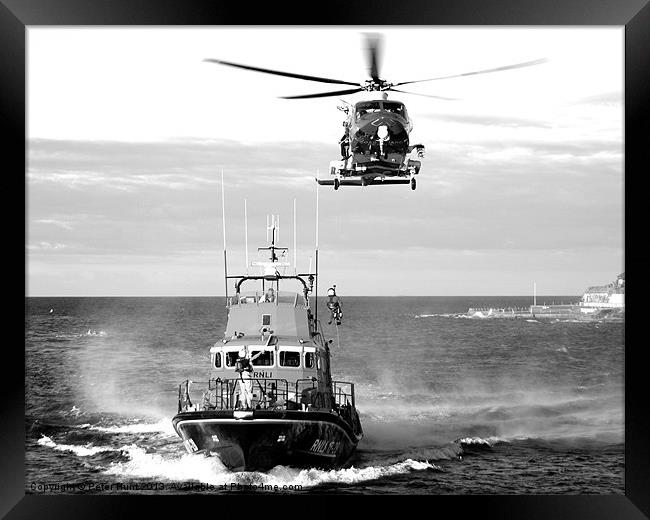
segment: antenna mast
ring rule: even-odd
[[[319,319],[318,318],[318,243],[319,233],[318,235],[319,228],[318,224],[319,208],[319,196],[318,183],[316,186],[316,232],[315,239],[315,270],[316,274],[315,285],[315,320]],[[319,174],[319,170],[317,168],[317,178]]]
[[[223,240],[224,269],[225,298],[226,302],[226,307],[228,304],[228,286],[227,263],[226,234],[225,211],[225,194],[224,177],[223,168],[221,171],[221,179],[222,211]]]
[[[248,276],[249,272],[249,266],[248,243],[247,220],[247,201],[248,200],[244,199],[245,227],[245,260],[246,264],[245,267],[246,273]]]
[[[293,204],[293,239],[294,261],[294,273],[296,276],[297,272],[297,255],[296,240],[297,242],[296,235],[296,200],[294,197]]]

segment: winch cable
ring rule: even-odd
[[[339,349],[341,348],[340,343],[340,339],[338,323],[339,322],[335,321],[335,324],[337,336],[337,348]]]
[[[341,225],[342,218],[341,203],[342,205],[340,193],[335,195],[336,203],[335,201],[336,211],[335,210],[336,218],[336,235],[337,239],[342,236],[341,232],[342,224]],[[338,323],[338,312],[336,316],[331,312],[331,318],[334,323],[336,328],[337,338],[337,349],[340,349],[340,337]]]

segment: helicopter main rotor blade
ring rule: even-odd
[[[281,99],[300,99],[315,98],[342,95],[356,93],[365,90],[361,88],[357,88],[355,89],[350,89],[328,92],[319,93],[302,95],[290,96],[282,96]]]
[[[369,74],[373,80],[373,81],[378,82],[380,81],[379,73],[381,57],[381,35],[376,33],[368,33],[365,35],[366,39],[366,46],[368,61]]]
[[[440,96],[419,93],[400,90],[398,89],[390,88],[387,90],[391,91],[409,94],[438,99],[445,100],[453,101],[454,100],[458,100],[458,98],[452,98]]]
[[[397,86],[422,82],[453,78],[473,75],[489,73],[498,71],[502,71],[520,68],[537,65],[549,61],[545,58],[535,60],[499,67],[490,69],[482,70],[447,76],[438,77],[427,79],[411,81],[396,83],[395,85]]]
[[[215,63],[247,70],[282,76],[306,80],[326,83],[352,85],[357,86],[360,84],[336,79],[299,74],[268,69],[246,65],[220,60],[207,58],[202,61]]]

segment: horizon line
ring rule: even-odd
[[[25,298],[225,298],[225,295],[25,295]],[[368,295],[351,294],[342,297],[363,297],[367,298],[380,297],[385,298],[392,297],[396,298],[407,297],[421,298],[462,297],[466,298],[477,297],[534,297],[530,294],[498,294],[448,295],[414,295],[410,294],[390,295]],[[537,295],[537,298],[552,297],[580,297],[580,295],[574,294],[549,294],[547,295]],[[325,293],[317,297],[326,297]]]

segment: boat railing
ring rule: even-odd
[[[223,379],[218,378],[205,381],[184,380],[179,386],[178,395],[178,412],[221,410],[237,410],[243,408],[245,385],[250,381],[252,397],[251,402],[253,409],[280,410],[298,410],[333,409],[339,411],[355,407],[354,392],[354,384],[347,382],[332,382],[332,394],[319,390],[317,381],[313,378],[301,379],[291,383],[284,379],[253,378],[249,379]]]
[[[218,410],[235,410],[242,409],[244,405],[244,393],[247,392],[245,385],[250,384],[251,404],[253,409],[300,409],[299,396],[296,385],[284,379],[256,378],[244,379],[239,378],[231,379],[216,378],[205,381],[183,381],[179,386],[179,412]]]
[[[228,306],[231,307],[239,305],[253,304],[254,305],[267,302],[264,291],[248,291],[244,292],[238,293],[228,298]],[[308,303],[303,294],[295,291],[279,291],[275,293],[274,299],[269,303],[282,304],[291,304],[295,307],[300,306],[307,306]]]
[[[339,406],[344,406],[351,405],[354,409],[355,403],[354,384],[350,382],[336,381],[332,381],[332,391],[334,403]]]
[[[296,381],[296,393],[300,398],[302,404],[311,404],[315,407],[323,408],[327,408],[331,407],[338,410],[344,407],[355,407],[355,403],[354,384],[350,382],[336,381],[332,381],[331,399],[327,399],[330,397],[329,392],[318,391],[318,386],[317,381],[313,378],[308,379],[301,379]]]

